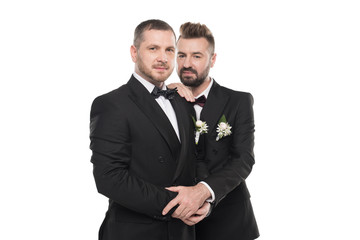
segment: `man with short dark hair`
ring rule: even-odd
[[[179,185],[190,186],[195,185],[195,159],[194,127],[188,104],[173,90],[167,89],[164,83],[173,71],[175,58],[175,35],[171,27],[165,22],[158,20],[149,20],[139,24],[135,31],[133,44],[130,49],[132,60],[135,64],[135,71],[127,83],[119,88],[96,98],[92,104],[90,120],[90,134],[92,155],[91,160],[94,167],[93,172],[98,192],[109,198],[109,207],[99,232],[99,240],[116,240],[120,239],[129,240],[191,240],[195,239],[194,227],[188,226],[203,219],[209,209],[209,203],[204,204],[193,216],[179,219],[172,218],[170,214],[162,215],[162,211],[168,202],[175,197],[176,193],[166,190],[166,187]]]
[[[249,175],[255,162],[253,150],[254,142],[254,133],[253,98],[251,94],[232,90],[221,86],[213,79],[209,75],[210,68],[214,66],[216,59],[214,38],[210,30],[203,24],[196,24],[188,22],[182,25],[180,29],[180,34],[177,44],[177,72],[183,84],[170,84],[170,88],[177,87],[180,95],[185,97],[194,104],[194,109],[196,113],[196,119],[205,122],[208,127],[207,131],[202,133],[199,139],[199,146],[204,145],[205,157],[204,161],[207,165],[208,173],[203,176],[201,184],[207,187],[207,191],[202,191],[201,196],[213,204],[213,208],[209,216],[196,225],[196,240],[255,240],[259,235],[258,229],[245,180]],[[198,198],[195,187],[177,186],[168,189],[178,193],[178,196],[167,205],[163,213],[167,213],[173,206],[187,202],[196,202]],[[193,214],[194,208],[184,205],[171,215],[175,217],[182,217]],[[197,196],[196,200],[193,196]]]

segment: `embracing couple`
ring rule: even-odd
[[[99,240],[255,240],[259,234],[250,199],[250,195],[245,182],[251,171],[254,163],[254,131],[253,98],[249,93],[235,91],[221,86],[209,75],[210,68],[214,66],[216,59],[214,36],[204,24],[184,23],[180,28],[180,34],[177,40],[173,29],[166,22],[159,20],[149,20],[141,23],[135,29],[133,44],[130,49],[131,57],[135,65],[135,69],[128,82],[119,88],[96,98],[92,104],[90,118],[90,146],[92,153],[93,172],[98,192],[109,198],[109,207],[99,232]],[[166,86],[165,82],[173,71],[175,63],[181,83],[174,83]]]

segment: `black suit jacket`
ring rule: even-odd
[[[109,208],[99,233],[99,239],[116,239],[137,240],[141,239],[156,240],[169,239],[190,240],[194,238],[194,228],[186,225],[178,219],[171,219],[170,214],[162,217],[162,210],[176,194],[165,189],[165,187],[176,185],[192,186],[195,181],[195,159],[194,126],[190,115],[188,106],[181,97],[177,95],[171,100],[178,122],[181,145],[169,120],[154,98],[142,84],[132,76],[128,83],[113,91],[96,98],[91,107],[90,134],[92,155],[93,171],[98,191],[109,198]]]
[[[246,185],[245,180],[249,175],[255,162],[253,150],[254,144],[254,130],[253,99],[250,93],[234,91],[221,86],[214,81],[213,85],[210,90],[206,103],[200,115],[200,119],[207,122],[209,129],[207,134],[202,135],[200,141],[204,141],[199,145],[205,147],[205,162],[208,168],[207,176],[204,180],[213,189],[215,196],[214,208],[210,216],[196,226],[197,240],[230,240],[241,239],[243,240],[254,239],[259,235],[257,226],[250,200],[250,195]],[[217,135],[216,128],[223,114],[226,118],[227,122],[232,126],[232,134],[216,141]]]

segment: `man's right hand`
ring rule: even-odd
[[[192,226],[203,220],[208,214],[210,210],[210,203],[206,202],[205,202],[198,210],[196,213],[188,218],[184,219],[181,219],[184,223],[190,226]]]
[[[177,88],[177,91],[180,96],[185,98],[188,102],[195,102],[195,97],[193,95],[191,90],[187,87],[181,83],[172,83],[166,86],[171,89]]]

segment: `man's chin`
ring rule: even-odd
[[[166,81],[169,77],[171,75],[167,74],[157,74],[153,76],[153,80],[154,80],[158,82],[162,82]]]
[[[181,81],[185,86],[192,87],[194,86],[195,80],[191,77],[183,77],[182,76]]]

